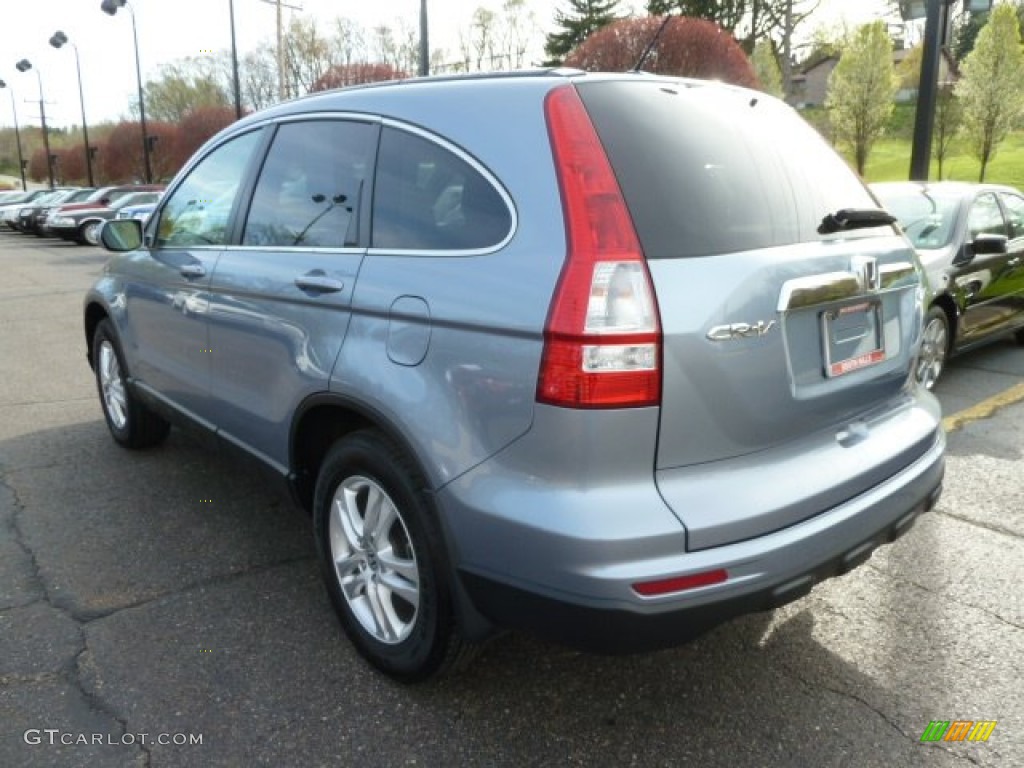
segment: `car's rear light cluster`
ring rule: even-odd
[[[599,138],[574,87],[566,84],[550,92],[544,106],[566,222],[567,256],[551,305],[545,331],[545,344],[538,385],[538,401],[553,405],[577,408],[614,408],[658,405],[661,397],[661,337],[659,317],[651,280],[628,209]]]

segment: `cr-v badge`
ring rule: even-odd
[[[772,320],[768,322],[760,321],[755,324],[739,323],[715,326],[708,331],[707,338],[713,341],[724,341],[741,338],[754,338],[766,335],[775,325],[776,321]]]

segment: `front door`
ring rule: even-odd
[[[173,405],[205,423],[210,423],[209,382],[211,353],[207,331],[210,280],[225,243],[231,209],[250,160],[259,141],[259,130],[222,144],[199,162],[182,182],[171,191],[146,230],[147,251],[142,249],[132,265],[132,289],[125,298],[130,306],[126,316],[131,324],[127,337],[136,345],[133,375],[142,384]]]

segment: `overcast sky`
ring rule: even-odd
[[[100,11],[100,0],[4,0],[0,22],[0,77],[15,92],[19,123],[39,124],[38,82],[34,72],[19,73],[14,64],[27,57],[42,77],[48,125],[76,125],[82,122],[73,52],[69,45],[58,51],[47,44],[51,35],[60,28],[78,48],[81,64],[86,116],[90,124],[127,115],[129,102],[137,98],[131,17],[126,8],[111,17]],[[230,48],[229,0],[128,0],[136,15],[143,80],[156,75],[163,62]],[[418,25],[419,0],[285,0],[303,7],[302,13],[327,21],[343,15],[369,28],[382,23],[395,25],[398,19]],[[429,0],[432,48],[456,49],[459,29],[466,27],[474,9],[482,5],[497,9],[502,0]],[[275,38],[276,9],[270,0],[234,0],[238,46],[241,54]],[[821,22],[832,22],[844,15],[852,24],[878,17],[884,0],[823,0],[822,10],[807,29]],[[542,30],[550,30],[555,9],[564,4],[553,0],[527,0]],[[10,93],[0,92],[0,125],[12,125]],[[623,7],[643,8],[643,0],[625,1]]]

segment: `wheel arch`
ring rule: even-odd
[[[946,315],[948,327],[947,356],[951,354],[956,345],[955,341],[958,335],[958,325],[960,313],[959,309],[954,299],[950,294],[944,293],[936,297],[933,301],[930,307],[936,307],[942,310]]]
[[[427,484],[427,490],[431,492],[429,476],[419,456],[400,430],[378,411],[352,398],[336,393],[324,392],[307,397],[296,410],[289,436],[289,463],[292,492],[295,499],[304,510],[311,512],[316,479],[322,462],[333,444],[348,434],[363,429],[376,429],[403,451]]]
[[[433,496],[434,489],[420,457],[398,427],[375,409],[357,400],[338,393],[324,392],[307,397],[296,409],[289,438],[289,486],[294,501],[312,516],[315,485],[319,469],[331,446],[345,435],[364,429],[377,429],[403,452],[426,484],[425,492]],[[456,615],[465,637],[472,642],[480,642],[495,633],[495,625],[479,611],[466,591],[457,567],[455,547],[443,515],[439,514],[438,524],[445,549],[445,560],[451,580]]]
[[[96,329],[100,323],[105,319],[109,319],[110,315],[106,308],[98,301],[92,300],[86,306],[84,312],[84,328],[87,358],[91,368],[93,364],[93,343]]]

